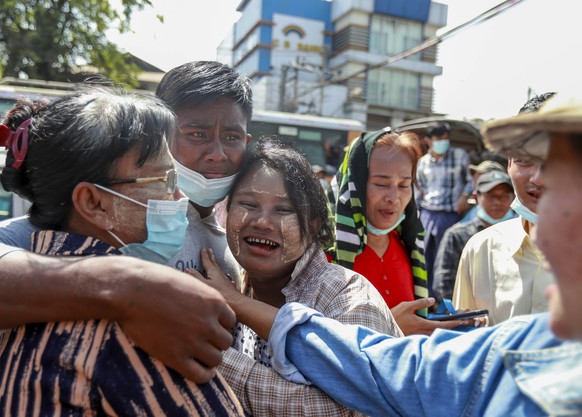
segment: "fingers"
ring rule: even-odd
[[[430,307],[435,303],[435,299],[431,297],[427,298],[424,298],[411,301],[405,302],[400,303],[397,307],[401,307],[403,311],[408,311],[412,312],[426,308]]]
[[[201,273],[194,269],[188,269],[184,271],[184,272],[198,279],[203,281],[206,279]]]
[[[196,360],[192,358],[184,358],[183,360],[179,361],[173,366],[169,364],[167,365],[179,373],[186,378],[198,384],[206,383],[216,376],[217,372],[217,367],[207,367],[202,365]]]
[[[219,317],[219,322],[223,327],[227,329],[232,328],[235,326],[236,322],[236,315],[234,311],[231,307],[227,305],[223,312]],[[229,341],[229,345],[230,347],[230,343]]]
[[[191,359],[186,361],[182,369],[177,371],[187,378],[198,384],[206,383],[215,377],[217,373],[217,367],[209,368],[200,365],[195,359]]]
[[[421,334],[429,336],[438,328],[448,329],[452,329],[459,325],[459,321],[448,321],[442,322],[424,319],[419,317],[418,319],[419,321],[413,333],[414,334]]]
[[[205,269],[207,269],[214,266],[218,267],[218,264],[214,253],[212,249],[208,248],[209,249],[201,249],[201,252],[200,252],[202,263]]]

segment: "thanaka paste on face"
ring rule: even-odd
[[[227,227],[227,239],[230,249],[234,256],[240,256],[240,232],[242,227],[246,221],[249,214],[248,210],[246,208],[238,206],[232,206],[228,214]]]
[[[287,198],[287,191],[282,194],[275,194],[270,191],[259,186],[257,178],[260,172],[263,171],[265,175],[271,177],[275,177],[280,176],[280,173],[276,170],[263,164],[261,164],[255,168],[251,175],[251,182],[248,187],[238,189],[235,194],[240,193],[247,193],[268,194],[272,194],[280,198]]]
[[[273,226],[281,231],[281,237],[282,235],[280,262],[287,263],[295,261],[306,251],[307,243],[301,239],[301,234],[297,214],[293,213],[287,215],[281,216],[279,224],[274,223]],[[256,167],[250,176],[250,184],[238,189],[234,194],[252,193],[256,194],[271,195],[277,198],[288,198],[288,194],[286,191],[282,193],[275,193],[270,189],[264,187],[264,178],[261,182],[258,175],[280,179],[281,173],[275,169],[262,164]],[[245,215],[237,215],[238,219],[230,216],[235,214],[234,205],[228,215],[230,219],[228,226],[229,245],[231,245],[231,250],[235,256],[240,256],[240,232],[250,213],[245,208]],[[257,224],[266,224],[269,220],[263,216],[256,220]],[[238,209],[243,209],[237,206],[237,213],[239,213]]]
[[[281,223],[280,225],[282,238],[283,240],[280,261],[286,263],[295,261],[303,255],[307,246],[305,240],[301,238],[301,233],[297,214],[290,214],[281,217]]]
[[[130,231],[134,236],[129,240],[126,236],[124,241],[126,244],[130,243],[134,243],[134,240],[139,241],[144,241],[147,237],[146,214],[146,209],[122,198],[114,197],[113,204],[114,212],[110,218],[109,224],[110,228],[108,230],[122,236],[126,235],[125,231]],[[122,213],[131,213],[131,215],[122,215]]]

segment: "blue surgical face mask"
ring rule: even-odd
[[[506,214],[500,218],[499,219],[495,219],[490,216],[482,207],[478,207],[476,214],[476,216],[491,225],[499,223],[503,221],[508,220],[514,217],[514,214],[512,210],[508,210]]]
[[[183,198],[177,201],[171,200],[148,200],[147,205],[127,196],[94,183],[96,187],[146,208],[146,225],[148,236],[144,243],[133,243],[127,244],[120,239],[115,233],[107,231],[123,246],[119,249],[123,254],[162,264],[168,263],[179,251],[183,246],[188,225],[188,221],[186,216],[188,207],[188,198]]]
[[[442,139],[440,140],[434,140],[431,145],[431,148],[433,152],[439,155],[443,155],[449,150],[450,146],[450,140],[448,139]]]
[[[527,221],[537,226],[537,214],[526,208],[516,195],[514,200],[510,206],[518,215],[522,217]]]
[[[222,178],[208,179],[202,175],[186,167],[175,161],[175,163],[178,173],[178,186],[191,201],[201,207],[209,207],[213,206],[225,198],[236,175]]]
[[[399,226],[405,218],[405,214],[402,214],[400,218],[398,220],[392,227],[385,229],[379,229],[373,226],[371,223],[367,222],[366,229],[367,227],[367,232],[371,233],[371,234],[379,236],[388,234]]]

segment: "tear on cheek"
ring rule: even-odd
[[[230,248],[234,256],[240,256],[240,234],[242,227],[246,220],[248,216],[248,211],[241,207],[234,207],[229,211],[227,219],[227,241]]]

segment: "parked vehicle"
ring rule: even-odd
[[[344,147],[360,134],[364,129],[363,123],[352,119],[325,117],[313,115],[288,113],[275,111],[255,110],[249,128],[252,139],[251,144],[257,139],[263,136],[277,137],[281,142],[302,152],[312,164],[322,166],[329,165],[336,167],[340,163]]]

